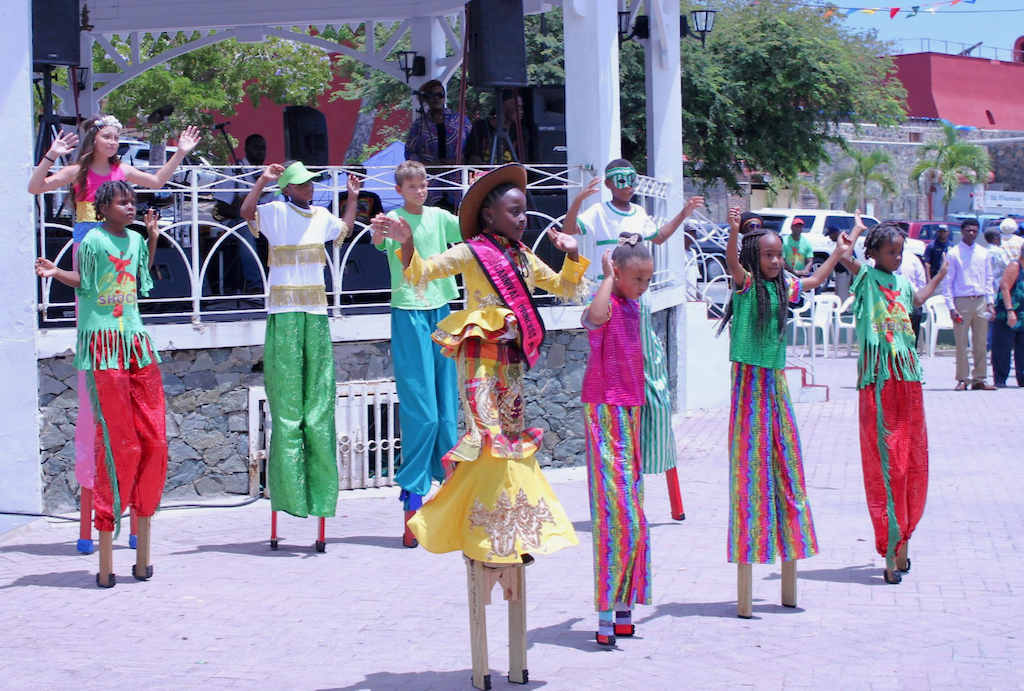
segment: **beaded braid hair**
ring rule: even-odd
[[[490,226],[487,222],[483,213],[485,209],[490,209],[508,192],[513,189],[519,189],[517,185],[510,182],[506,182],[498,185],[489,192],[481,203],[478,213],[478,224],[485,232],[497,235],[491,231]],[[529,274],[530,270],[530,262],[523,252],[521,243],[510,243],[510,250],[516,260],[514,264],[524,280]]]
[[[892,243],[898,238],[906,238],[906,234],[900,226],[894,223],[884,222],[876,225],[869,229],[865,238],[865,256],[871,256],[882,247],[885,242]]]
[[[759,335],[767,334],[771,321],[770,310],[771,306],[767,283],[770,282],[761,274],[760,261],[760,241],[774,231],[763,228],[749,231],[741,237],[740,262],[744,269],[751,274],[757,309],[755,328]],[[770,281],[775,284],[776,292],[779,298],[777,311],[779,340],[783,338],[789,310],[784,270]],[[733,316],[733,307],[730,299],[716,335],[720,335]]]
[[[111,204],[118,198],[130,198],[133,202],[138,199],[135,190],[125,181],[119,180],[117,181],[106,181],[99,187],[95,195],[94,205],[98,217],[102,219],[103,215],[100,211],[100,207]]]

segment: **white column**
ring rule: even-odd
[[[444,30],[438,22],[438,18],[432,17],[412,17],[410,27],[410,37],[411,49],[419,55],[426,57],[426,75],[422,77],[410,77],[410,84],[415,90],[429,80],[441,77],[445,69],[444,65],[438,64],[438,60],[446,57],[446,38]]]
[[[666,217],[672,218],[683,206],[683,163],[679,11],[678,3],[671,0],[647,0],[647,11],[650,17],[651,37],[645,42],[647,150],[648,154],[647,170],[649,175],[672,185]],[[677,236],[669,240],[682,246],[682,238]]]
[[[606,0],[564,0],[563,7],[567,156],[568,166],[579,166],[600,175],[608,162],[621,156],[621,138],[618,35],[617,30],[617,3]],[[585,256],[594,257],[594,248],[586,235],[581,250]],[[569,204],[575,197],[575,191],[569,190]],[[584,173],[582,181],[585,185],[591,177]],[[596,196],[588,204],[599,201]]]
[[[38,382],[35,349],[36,321],[36,283],[33,269],[36,243],[32,219],[32,198],[26,191],[33,155],[32,58],[31,0],[5,0],[0,7],[0,94],[0,168],[4,173],[0,178],[0,239],[4,254],[4,270],[0,272],[0,291],[5,305],[0,314],[0,450],[0,509],[38,512],[41,507],[41,494],[38,428]]]

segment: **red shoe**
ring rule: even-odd
[[[596,641],[599,645],[607,647],[614,647],[616,644],[616,639],[614,635],[603,635],[599,633],[595,633]]]

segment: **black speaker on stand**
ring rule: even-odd
[[[525,87],[528,83],[526,64],[525,30],[522,0],[471,0],[467,4],[467,26],[469,33],[469,82],[475,87]]]
[[[32,7],[33,45],[33,60],[35,70],[42,73],[44,66],[80,66],[79,13],[79,0],[33,0]]]
[[[325,166],[329,164],[328,136],[326,119],[323,113],[315,108],[307,106],[289,106],[284,109],[285,153],[286,158],[300,161],[307,165],[316,166]]]

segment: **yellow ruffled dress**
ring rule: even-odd
[[[462,273],[467,293],[467,307],[441,321],[433,336],[445,354],[458,360],[460,396],[465,415],[466,432],[445,458],[459,463],[453,475],[407,523],[422,547],[436,554],[460,550],[473,560],[495,563],[519,563],[523,554],[547,554],[578,543],[574,529],[534,457],[542,438],[542,430],[525,428],[525,403],[523,393],[525,361],[520,349],[518,321],[493,288],[469,247],[462,243],[425,261],[415,252],[405,276],[421,293],[430,281]],[[577,263],[567,258],[557,274],[527,249],[521,256],[528,265],[520,269],[530,291],[541,288],[569,302],[582,302],[590,296],[584,274],[589,262],[581,257]]]

